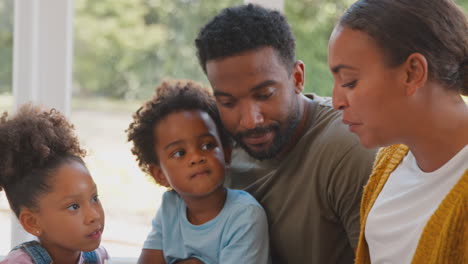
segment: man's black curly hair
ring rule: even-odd
[[[21,107],[13,117],[9,118],[8,114],[4,113],[0,119],[0,191],[4,189],[11,208],[18,218],[22,208],[37,209],[38,197],[50,191],[51,187],[50,181],[56,169],[66,163],[74,161],[84,164],[82,158],[86,153],[80,146],[74,132],[74,128],[61,113],[53,109],[47,110],[35,105],[28,104]]]
[[[154,150],[156,139],[153,132],[157,124],[169,114],[186,110],[199,110],[207,113],[212,118],[216,125],[221,142],[224,148],[230,147],[230,137],[223,127],[216,105],[216,101],[208,89],[199,84],[192,81],[180,80],[175,81],[166,81],[156,88],[156,93],[153,98],[143,104],[136,112],[133,116],[133,121],[126,130],[128,137],[128,141],[133,142],[132,152],[136,157],[139,166],[145,173],[151,174],[149,169],[151,164],[159,164],[159,161]]]
[[[292,70],[295,60],[295,38],[291,29],[285,17],[277,11],[269,10],[257,5],[249,4],[224,9],[201,29],[195,41],[199,62],[205,73],[207,61],[217,59],[221,59],[247,51],[251,51],[263,47],[271,47],[278,52],[279,57],[289,71]]]

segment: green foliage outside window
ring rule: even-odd
[[[151,94],[154,86],[166,78],[181,78],[192,79],[209,85],[198,64],[193,42],[200,27],[224,7],[242,4],[242,0],[100,0],[75,0],[74,34],[74,96],[102,96],[120,99],[143,99]],[[293,29],[297,39],[297,58],[306,63],[306,92],[313,92],[323,95],[331,95],[332,79],[327,66],[327,45],[329,36],[339,16],[354,0],[285,0],[285,13]],[[13,0],[0,0],[0,94],[11,91],[12,72]],[[457,3],[468,11],[468,0],[458,0]]]

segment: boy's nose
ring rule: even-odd
[[[206,162],[206,158],[205,155],[204,155],[200,153],[194,153],[190,161],[190,165],[192,166],[197,164]]]

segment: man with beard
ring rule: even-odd
[[[343,123],[341,113],[333,109],[328,99],[313,95],[304,95],[304,63],[295,59],[295,39],[286,19],[279,12],[252,5],[244,5],[224,10],[201,29],[195,42],[200,63],[210,82],[224,126],[237,143],[233,153],[229,180],[225,183],[232,188],[243,189],[251,193],[265,208],[269,223],[273,263],[353,263],[359,232],[359,210],[362,190],[369,176],[375,152],[362,148],[357,137],[351,134]]]

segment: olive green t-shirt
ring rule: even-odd
[[[290,152],[270,160],[260,161],[253,159],[245,152],[239,148],[234,148],[231,167],[226,183],[228,187],[245,190],[252,194],[264,207],[269,221],[272,259],[274,263],[315,263],[319,264],[332,263],[354,263],[354,248],[356,248],[359,234],[359,208],[363,188],[369,177],[376,150],[367,150],[361,146],[358,137],[348,131],[348,127],[341,123],[341,113],[331,107],[331,100],[313,95],[308,95],[310,108],[305,133]]]

